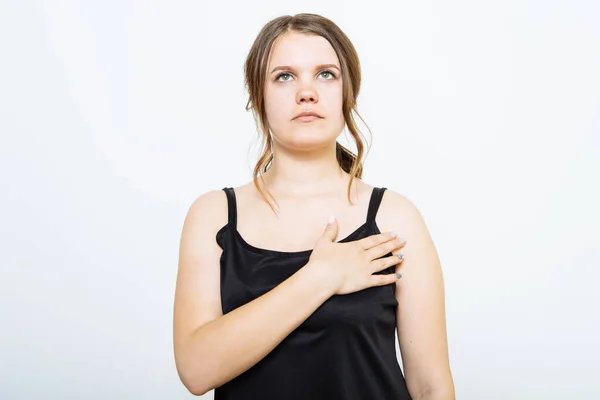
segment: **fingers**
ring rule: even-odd
[[[380,275],[371,275],[370,280],[371,278],[371,286],[381,286],[391,284],[397,282],[399,278],[400,277],[396,274],[382,274]]]
[[[357,243],[365,250],[367,250],[396,238],[396,234],[392,232],[385,232],[387,233],[382,233],[374,235],[369,236],[365,238],[358,240]]]
[[[404,259],[403,253],[399,253],[399,254],[373,260],[370,264],[372,268],[372,272],[376,272],[381,271],[387,268],[400,264]]]
[[[399,238],[394,238],[394,239],[380,244],[365,251],[366,255],[369,260],[374,260],[380,258],[385,255],[393,251],[402,247],[406,244],[406,240]]]

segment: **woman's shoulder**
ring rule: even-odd
[[[223,204],[225,204],[226,200],[226,194],[224,190],[220,189],[211,189],[198,195],[192,202],[188,210],[198,213],[199,212],[208,212],[206,211],[217,212],[223,208]]]
[[[382,198],[379,210],[377,216],[378,224],[380,220],[382,225],[387,229],[393,230],[396,227],[409,225],[420,225],[424,222],[420,211],[414,201],[405,194],[397,190],[386,188],[385,192]]]
[[[191,225],[202,225],[207,230],[216,232],[227,223],[228,217],[228,210],[227,197],[225,191],[221,189],[211,189],[198,195],[192,202],[188,209],[184,224]]]
[[[397,190],[388,188],[386,187],[382,202],[382,206],[384,204],[390,207],[399,207],[397,206],[409,207],[410,205],[414,206],[414,203],[403,193]]]

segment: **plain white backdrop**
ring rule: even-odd
[[[256,155],[256,133],[251,114],[247,111],[241,66],[260,27],[274,17],[302,12],[320,13],[336,22],[353,41],[361,59],[364,79],[358,107],[373,133],[372,149],[366,161],[364,181],[403,193],[420,208],[436,244],[444,270],[449,346],[457,399],[599,399],[600,320],[598,283],[600,262],[600,5],[593,1],[378,1],[282,2],[114,1],[96,2],[0,0],[0,399],[183,399],[192,397],[177,378],[172,349],[172,314],[179,241],[183,220],[191,202],[203,192],[249,182]]]

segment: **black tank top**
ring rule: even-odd
[[[343,295],[334,295],[322,304],[316,311],[260,361],[242,374],[215,389],[215,400],[397,400],[411,399],[395,351],[396,310],[398,304],[394,294],[395,283]],[[233,188],[224,188],[228,202],[228,223],[217,232],[216,239],[223,251],[220,260],[220,282],[222,310],[225,314],[261,296],[294,274],[308,262],[312,250],[285,252],[254,247],[245,241],[236,229],[237,207]],[[354,241],[380,232],[375,222],[375,217],[386,188],[374,188],[371,195],[366,221],[348,236],[338,242]],[[375,274],[394,274],[393,266]]]

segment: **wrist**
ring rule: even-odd
[[[336,290],[335,283],[327,270],[327,267],[316,262],[308,262],[301,270],[305,279],[312,288],[317,291],[317,294],[326,298],[326,299],[334,295]]]

